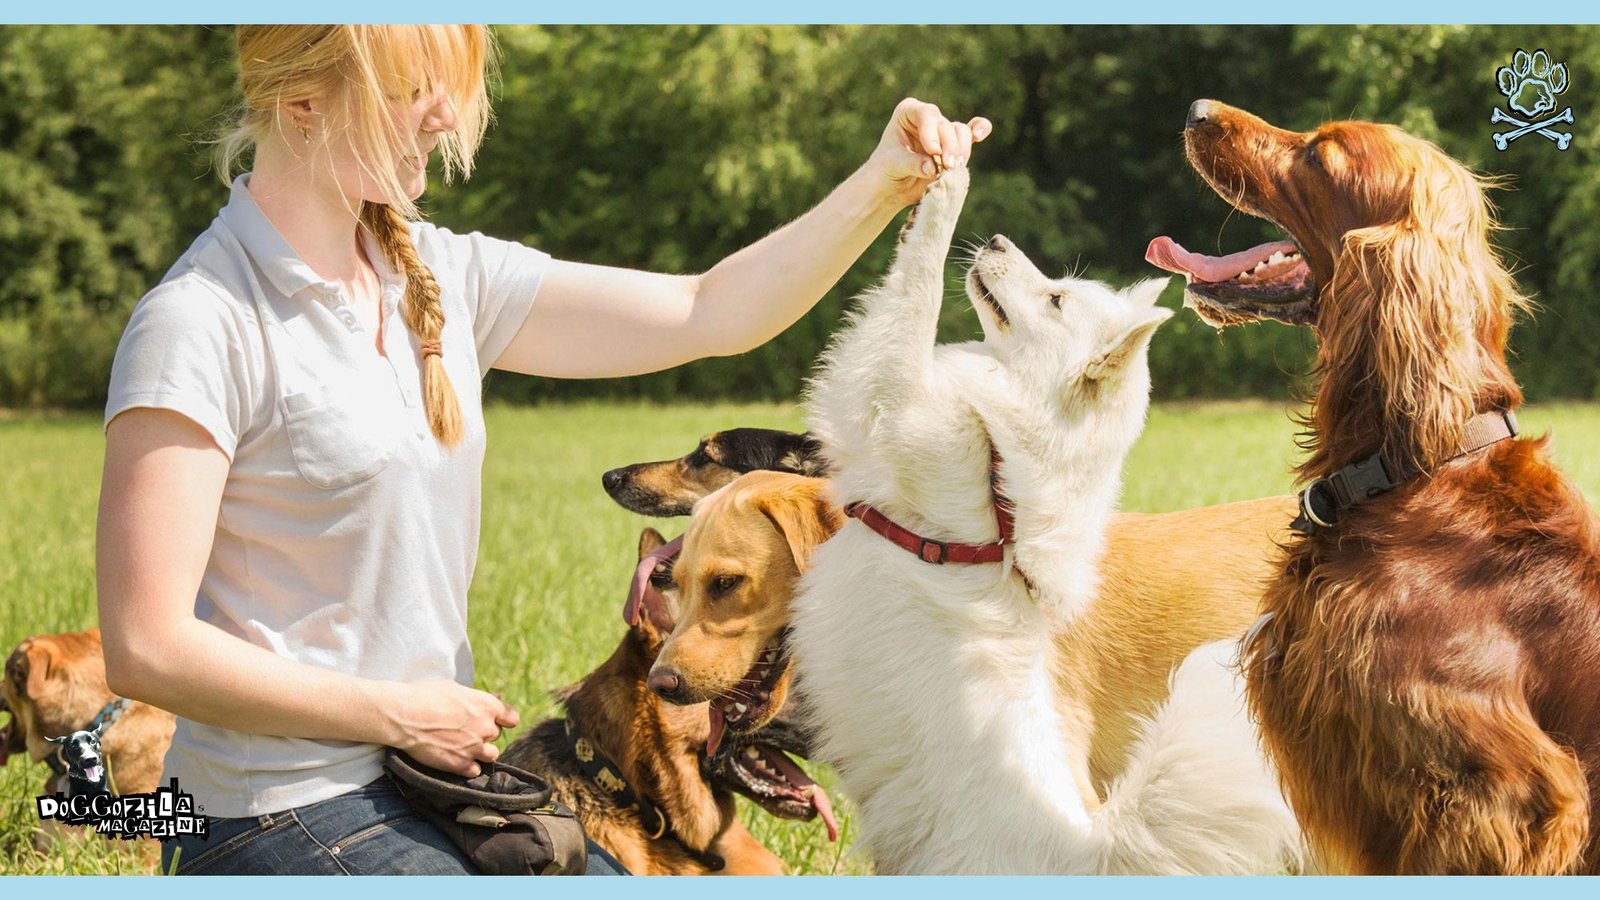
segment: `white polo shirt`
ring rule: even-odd
[[[176,410],[205,428],[231,460],[211,553],[195,603],[196,617],[282,657],[362,677],[405,682],[447,678],[471,686],[474,672],[466,627],[466,603],[478,546],[484,434],[481,379],[525,321],[550,257],[542,252],[475,233],[461,236],[426,223],[410,226],[418,253],[439,283],[445,320],[441,341],[443,361],[460,401],[466,436],[450,451],[433,438],[422,406],[419,344],[399,313],[406,281],[386,264],[369,235],[363,234],[382,281],[383,357],[337,285],[323,281],[299,258],[250,197],[247,174],[235,180],[228,205],[134,310],[115,355],[105,421],[132,407]],[[241,733],[180,718],[163,770],[213,816],[263,815],[326,799],[368,783],[381,774],[381,746]]]

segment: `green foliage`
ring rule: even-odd
[[[865,158],[897,100],[908,94],[936,101],[951,116],[987,115],[996,132],[974,155],[976,176],[960,237],[969,242],[1003,231],[1049,272],[1072,270],[1119,283],[1156,274],[1141,259],[1149,238],[1165,233],[1196,249],[1228,252],[1277,235],[1265,224],[1234,213],[1193,175],[1182,156],[1180,134],[1185,108],[1196,97],[1220,98],[1294,129],[1349,116],[1399,123],[1514,188],[1494,193],[1506,228],[1500,239],[1542,312],[1515,334],[1518,373],[1532,397],[1600,397],[1600,303],[1600,119],[1581,103],[1600,74],[1600,29],[1463,26],[749,26],[509,26],[498,29],[504,62],[493,127],[470,183],[435,187],[426,203],[440,224],[521,240],[567,259],[678,272],[700,271],[804,211]],[[129,310],[226,200],[198,144],[232,102],[231,34],[225,29],[104,26],[0,27],[0,405],[94,405],[102,401],[110,353]],[[638,378],[588,382],[492,376],[489,392],[512,401],[600,396],[792,399],[851,296],[882,274],[893,246],[891,228],[803,321],[759,350]],[[1310,335],[1267,326],[1216,334],[1186,314],[1164,328],[1153,349],[1155,391],[1163,397],[1283,396],[1308,369]],[[1517,47],[1544,48],[1568,66],[1578,125],[1569,151],[1520,142],[1504,153],[1493,150],[1489,109],[1502,102],[1493,75]],[[977,320],[953,286],[941,330],[946,339],[973,335]]]
[[[92,406],[104,402],[112,352],[133,304],[165,271],[216,211],[219,190],[197,181],[206,171],[190,137],[228,103],[230,34],[212,29],[111,26],[0,26],[0,405]]]

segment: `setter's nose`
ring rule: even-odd
[[[1199,99],[1190,105],[1186,120],[1186,127],[1193,127],[1204,123],[1215,114],[1216,102],[1208,99]]]

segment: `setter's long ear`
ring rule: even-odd
[[[1331,387],[1333,394],[1361,389],[1360,382],[1370,379],[1383,392],[1380,428],[1385,457],[1425,472],[1454,455],[1486,384],[1502,385],[1501,392],[1516,392],[1503,358],[1512,312],[1526,304],[1488,240],[1493,220],[1480,183],[1468,170],[1434,150],[1423,154],[1415,172],[1409,212],[1397,223],[1347,232],[1336,260],[1330,295],[1336,315],[1318,318],[1326,355],[1340,361],[1339,369],[1351,384]]]
[[[787,542],[797,568],[801,573],[807,570],[812,552],[841,528],[844,522],[843,512],[827,498],[827,480],[795,476],[781,489],[764,494],[757,499],[757,508],[771,520]]]

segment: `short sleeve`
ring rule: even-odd
[[[419,249],[430,243],[436,244],[434,258],[444,258],[459,274],[471,316],[481,372],[486,372],[508,347],[527,318],[540,284],[550,265],[551,255],[519,243],[490,237],[476,231],[462,236],[427,223],[419,223],[414,226]]]
[[[193,276],[184,276],[156,287],[137,304],[119,343],[112,366],[104,426],[126,409],[159,408],[178,412],[204,428],[232,462],[251,407],[246,399],[251,388],[242,323],[238,309],[215,288]]]

